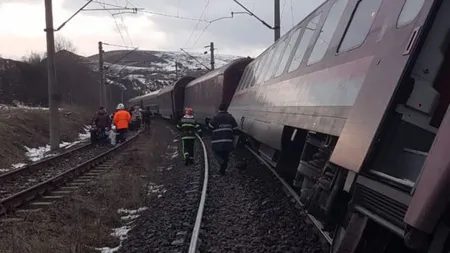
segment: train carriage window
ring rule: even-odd
[[[241,78],[237,88],[236,91],[238,91],[242,90],[245,84],[245,80],[247,79],[249,71],[248,71],[244,72],[244,73]]]
[[[287,44],[286,48],[276,71],[274,77],[276,77],[280,76],[283,72],[285,68],[291,54],[296,43],[301,30],[301,28],[296,28],[298,29],[294,31],[291,36],[286,38],[285,40]]]
[[[397,21],[397,26],[398,28],[406,25],[412,22],[417,16],[422,8],[424,4],[425,0],[406,0],[401,12]]]
[[[271,62],[266,71],[266,72],[263,82],[264,80],[264,82],[268,80],[273,76],[276,69],[279,65],[280,60],[281,56],[285,50],[287,42],[288,38],[289,40],[289,35],[287,38],[285,38],[279,42],[274,50],[274,53]]]
[[[256,61],[254,61],[254,64],[253,62],[249,72],[248,78],[245,85],[244,89],[246,89],[254,85],[251,84],[254,82],[255,76],[255,71],[258,65]]]
[[[356,48],[362,45],[366,38],[369,32],[373,22],[380,7],[383,0],[360,0],[357,5],[347,29],[339,47],[338,53],[348,51],[352,49]]]
[[[251,70],[252,66],[248,66],[245,72],[245,74],[241,80],[239,90],[241,90],[245,88],[249,80],[249,77],[251,73]]]
[[[346,6],[349,0],[337,0],[332,6],[324,24],[310,56],[307,64],[310,65],[320,61],[324,56],[329,46],[329,44],[334,34],[338,24],[344,12]]]
[[[299,67],[305,53],[320,20],[320,17],[322,13],[321,13],[317,15],[308,23],[308,24],[305,29],[304,33],[293,58],[289,67],[288,72],[291,72],[295,70]]]
[[[276,47],[272,47],[269,52],[263,68],[258,78],[258,84],[262,82],[267,74],[267,72],[270,66],[271,65],[273,64],[273,60],[274,52],[276,51]]]
[[[268,49],[264,54],[258,61],[257,67],[256,65],[255,68],[255,72],[254,77],[252,81],[253,81],[251,85],[252,86],[254,86],[260,78],[260,76],[267,60],[269,54],[267,53],[272,49]]]

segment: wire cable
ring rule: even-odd
[[[110,5],[99,1],[93,1],[97,3],[102,7],[110,14],[114,21],[119,34],[124,44],[127,45],[127,44],[124,38],[119,25],[118,25],[117,21],[114,16],[106,7],[106,5]]]
[[[186,42],[183,47],[187,47],[186,46],[191,39],[193,35],[197,30],[200,23],[200,21],[198,21],[194,29],[190,35],[187,41]],[[210,3],[210,0],[207,0],[207,1],[203,10],[202,14],[200,16],[199,20],[201,20],[203,16],[204,19],[204,16]]]

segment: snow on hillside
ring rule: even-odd
[[[105,52],[104,56],[107,80],[110,84],[130,86],[135,90],[143,94],[160,89],[170,84],[179,77],[189,75],[197,77],[209,71],[204,66],[210,67],[210,54],[190,53],[195,59],[182,52],[142,51],[136,51],[129,53],[129,51],[122,50],[116,51]],[[218,68],[225,65],[231,61],[241,57],[237,56],[221,55],[215,55],[215,67]],[[98,71],[98,65],[97,56],[91,56],[89,65],[94,71]],[[119,60],[119,63],[110,64]],[[127,53],[127,57],[122,57]]]

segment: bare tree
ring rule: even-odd
[[[44,53],[41,53],[33,51],[28,55],[24,56],[20,59],[24,62],[26,62],[30,64],[38,64],[44,59],[45,55]]]
[[[73,43],[74,42],[72,42],[66,38],[61,36],[57,36],[55,39],[55,52],[60,52],[58,51],[65,50],[74,53],[76,53],[77,49]]]

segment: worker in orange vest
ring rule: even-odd
[[[121,103],[119,104],[118,104],[116,113],[114,115],[113,122],[116,127],[118,135],[117,137],[117,141],[120,142],[124,142],[125,140],[125,135],[129,127],[129,123],[131,122],[131,116],[129,112],[125,110],[125,106]]]

